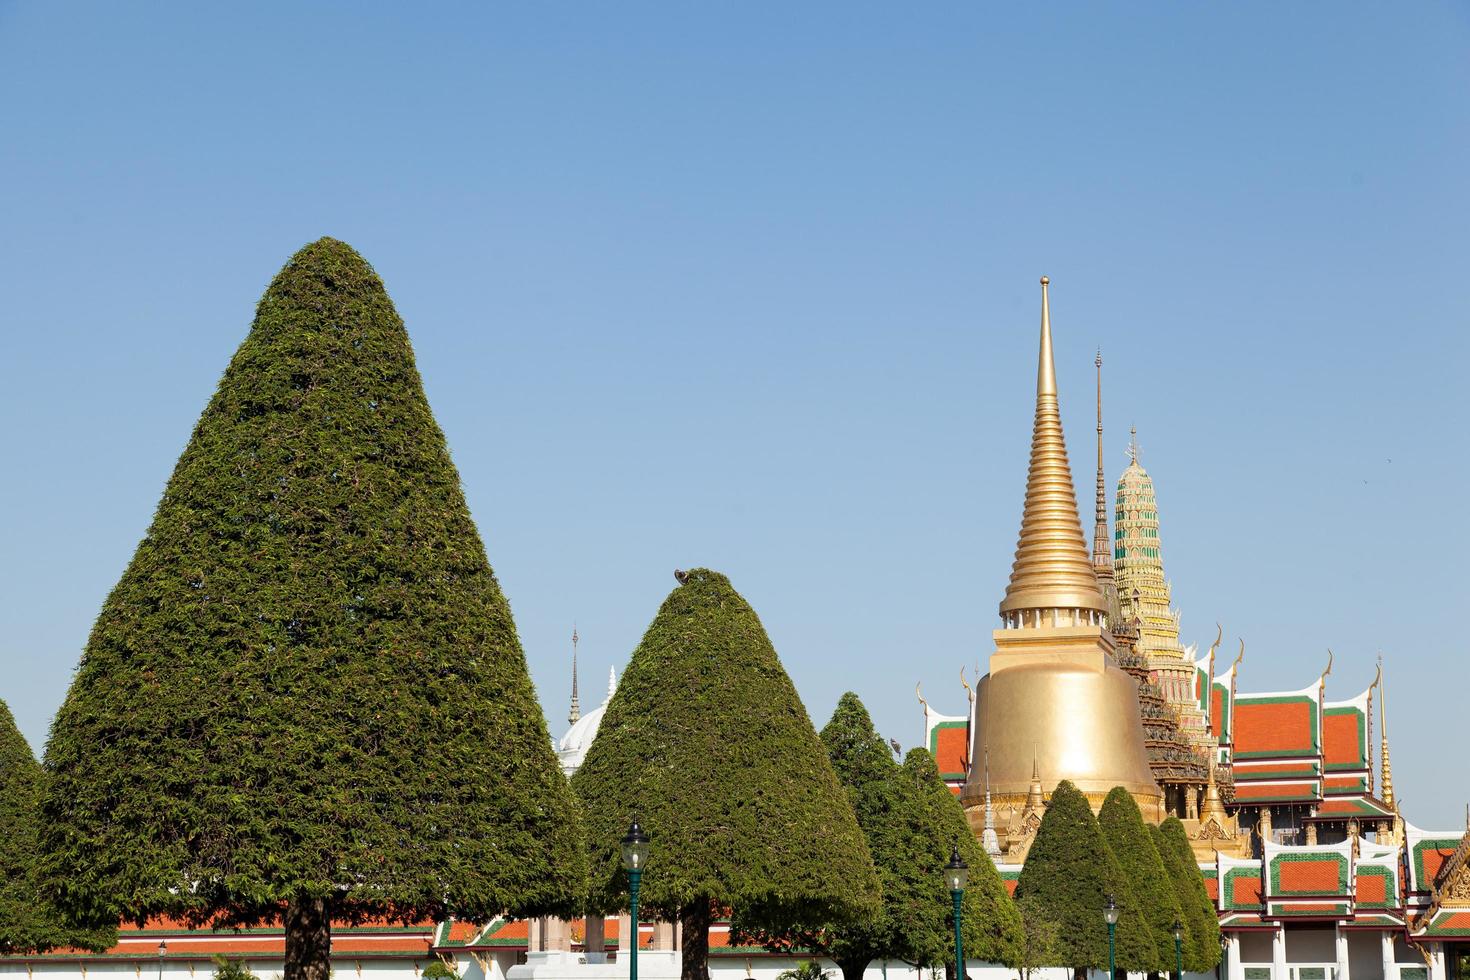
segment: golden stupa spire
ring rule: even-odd
[[[1381,745],[1381,765],[1382,801],[1392,811],[1397,812],[1393,790],[1388,737],[1386,722],[1386,690],[1383,683],[1382,670],[1382,658],[1380,653],[1379,658],[1379,702]]]
[[[1021,613],[1018,625],[1071,625],[1077,612],[1086,620],[1099,622],[1106,608],[1083,534],[1060,420],[1047,291],[1049,278],[1041,277],[1042,303],[1036,406],[1024,512],[1010,580],[1000,608],[1002,615]]]

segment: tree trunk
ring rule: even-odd
[[[870,960],[854,960],[838,961],[843,980],[862,980]]]
[[[708,967],[709,931],[711,920],[711,908],[708,899],[696,899],[679,910],[682,938],[682,963],[681,980],[710,980]]]
[[[284,919],[285,945],[284,980],[329,980],[331,972],[331,920],[327,899],[296,898],[287,903]]]

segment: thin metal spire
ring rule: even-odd
[[[581,718],[581,713],[579,701],[577,667],[577,651],[579,638],[575,625],[572,636],[573,653],[572,662],[572,678],[570,707],[568,719],[569,724],[574,724]]]
[[[1105,473],[1104,463],[1101,379],[1102,355],[1099,347],[1095,359],[1096,377],[1097,411],[1096,433],[1097,437],[1097,459],[1094,537],[1092,554],[1094,567],[1105,594],[1113,579],[1112,547],[1108,532]]]

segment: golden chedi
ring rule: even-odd
[[[1034,428],[1023,518],[1010,581],[1000,608],[1002,627],[993,633],[995,648],[987,674],[978,685],[970,758],[975,761],[961,797],[976,826],[983,822],[987,783],[993,806],[1023,808],[1035,769],[1048,791],[1064,778],[1072,781],[1098,807],[1109,790],[1121,785],[1135,797],[1147,818],[1157,814],[1161,795],[1148,763],[1134,680],[1113,663],[1114,645],[1106,623],[1107,609],[1082,531],[1059,413],[1046,280],[1043,276],[1040,348]]]

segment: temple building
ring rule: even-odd
[[[1367,685],[1328,698],[1329,678],[1351,674],[1368,682],[1368,665],[1337,665],[1330,653],[1299,690],[1250,693],[1240,689],[1245,648],[1217,664],[1223,629],[1203,655],[1181,641],[1181,617],[1165,573],[1155,481],[1141,464],[1135,436],[1110,508],[1104,471],[1100,352],[1098,366],[1097,471],[1091,548],[1084,536],[1061,425],[1047,279],[1043,278],[1036,395],[1025,495],[1009,583],[1000,603],[987,672],[972,685],[962,667],[959,714],[942,714],[918,690],[926,743],[977,836],[1012,890],[1048,804],[1051,791],[1065,778],[1079,786],[1096,808],[1115,785],[1126,787],[1154,823],[1177,815],[1184,824],[1218,915],[1224,956],[1215,980],[1470,980],[1470,828],[1427,830],[1408,823],[1394,794],[1387,728],[1386,680],[1380,661]],[[640,923],[636,929],[626,916],[565,920],[340,924],[332,931],[335,976],[357,980],[416,980],[435,961],[450,965],[464,980],[616,980],[627,977],[627,937],[637,934],[644,980],[672,980],[679,975],[679,933],[672,923]],[[143,930],[125,925],[113,950],[0,957],[0,980],[196,980],[213,974],[215,954],[240,958],[266,980],[282,971],[283,937],[279,927],[244,931],[188,929],[176,923],[158,921]],[[805,958],[733,945],[727,926],[715,925],[708,963],[717,980],[774,980]],[[555,746],[564,774],[581,765],[616,688],[615,674],[601,706],[582,714],[576,674],[578,636],[574,632],[568,729]],[[873,962],[867,980],[939,980],[903,962]],[[993,964],[967,963],[966,973],[980,980],[1011,980],[1014,970]],[[1060,967],[1029,971],[1031,980],[1070,980],[1071,971]]]
[[[1221,630],[1203,657],[1180,641],[1180,620],[1164,570],[1156,485],[1142,465],[1134,432],[1127,466],[1116,485],[1112,534],[1108,534],[1102,442],[1101,358],[1098,354],[1098,470],[1091,587],[1076,570],[1085,551],[1059,423],[1046,285],[1043,278],[1041,367],[1022,532],[988,675],[973,692],[961,676],[969,709],[962,715],[939,714],[921,695],[925,741],[1006,881],[1016,882],[1052,789],[1064,778],[1079,782],[1097,807],[1096,777],[1104,772],[1144,803],[1150,798],[1138,766],[1139,729],[1158,806],[1142,808],[1147,820],[1176,815],[1184,822],[1220,918],[1224,948],[1223,980],[1466,980],[1455,965],[1470,953],[1470,812],[1464,828],[1436,832],[1413,827],[1400,814],[1392,786],[1382,663],[1369,684],[1341,701],[1327,698],[1334,659],[1328,650],[1323,671],[1298,691],[1245,693],[1237,689],[1245,647],[1217,674]],[[1110,685],[1094,682],[1092,700],[1072,700],[1060,678],[1087,664],[1097,677],[1124,672],[1133,679],[1132,719]],[[1075,734],[1111,727],[1117,736],[1090,754],[1068,753]],[[1077,651],[1096,648],[1111,661],[1099,669]],[[1104,611],[1103,627],[1094,633],[1096,610]]]

